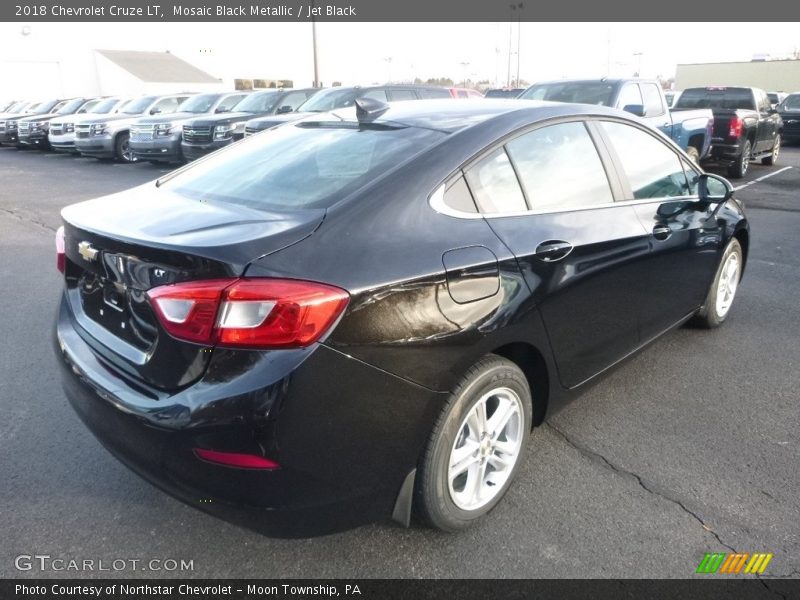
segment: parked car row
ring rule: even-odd
[[[194,160],[243,138],[310,115],[352,106],[358,97],[390,102],[440,98],[483,98],[475,90],[415,85],[382,85],[348,87],[262,90],[253,92],[155,95],[132,98],[92,98],[52,99],[36,103],[12,102],[0,116],[0,143],[54,150],[119,161],[180,162]],[[488,89],[485,98],[514,98],[608,106],[632,113],[679,145],[696,162],[715,162],[726,167],[729,177],[742,178],[754,159],[771,166],[778,161],[782,136],[791,141],[800,140],[800,93],[771,97],[763,89],[739,87],[704,87],[665,94],[658,80],[601,78],[592,80],[563,80],[537,83],[526,89]]]
[[[57,99],[34,103],[12,103],[0,117],[0,142],[22,148],[34,147],[123,162],[146,160],[153,162],[178,162],[194,160],[253,133],[316,113],[352,106],[357,98],[362,97],[391,102],[439,98],[473,98],[477,95],[458,88],[410,85],[384,85],[382,86],[260,90],[223,93],[150,95],[133,98],[122,97]]]

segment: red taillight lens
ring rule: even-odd
[[[740,137],[743,127],[743,121],[739,116],[735,116],[731,118],[729,128],[729,137],[733,137],[737,138]]]
[[[224,452],[195,448],[194,452],[197,457],[206,461],[226,466],[241,468],[271,470],[279,469],[280,465],[276,462],[266,458],[256,455]]]
[[[65,271],[65,246],[64,227],[60,226],[56,231],[55,237],[56,255],[57,255],[56,262],[57,269],[63,274]]]
[[[213,280],[185,283],[155,288],[147,293],[164,328],[174,337],[199,343],[251,348],[282,348],[307,346],[320,339],[342,313],[349,299],[348,294],[339,288],[312,282],[266,278],[261,279]]]

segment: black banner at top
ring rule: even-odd
[[[237,21],[282,22],[311,20],[349,22],[498,22],[516,20],[537,22],[574,21],[619,21],[742,22],[775,20],[777,12],[762,10],[755,11],[741,0],[676,0],[643,2],[639,0],[598,0],[587,2],[557,2],[537,0],[30,0],[4,0],[0,5],[0,21],[39,22],[77,21],[84,22],[168,22]],[[778,11],[783,22],[800,20],[800,3],[784,3]],[[725,33],[717,28],[717,35]]]

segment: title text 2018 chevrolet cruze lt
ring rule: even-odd
[[[248,527],[276,535],[311,535],[390,516],[408,524],[412,509],[437,528],[457,531],[491,510],[506,493],[520,465],[531,428],[588,381],[671,328],[692,318],[711,328],[727,318],[747,257],[750,228],[726,180],[705,174],[668,140],[624,112],[592,106],[496,100],[472,103],[440,100],[388,105],[362,98],[355,107],[313,116],[253,137],[144,186],[65,208],[57,248],[65,285],[57,319],[56,342],[67,396],[81,418],[109,450],[138,473],[184,501]]]

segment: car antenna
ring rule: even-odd
[[[371,122],[386,112],[390,107],[389,105],[376,99],[363,97],[355,99],[356,111],[356,116],[359,123],[367,123]]]

